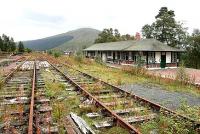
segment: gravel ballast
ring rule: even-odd
[[[195,96],[185,93],[174,92],[165,90],[160,88],[161,87],[155,86],[154,86],[146,84],[145,85],[141,84],[129,84],[131,85],[126,85],[118,86],[124,90],[131,92],[137,95],[153,102],[161,105],[170,109],[174,110],[178,109],[181,104],[185,99],[188,104],[190,106],[200,106],[200,97]]]

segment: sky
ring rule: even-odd
[[[14,37],[15,41],[20,41],[37,39],[46,37],[62,33],[80,28],[92,28],[96,29],[101,30],[105,28],[117,28],[122,35],[127,33],[133,35],[137,32],[141,32],[142,26],[146,24],[150,24],[155,21],[155,17],[158,13],[159,9],[163,6],[167,6],[169,10],[175,10],[176,20],[183,22],[185,27],[188,27],[188,31],[192,32],[194,28],[200,28],[200,7],[199,9],[200,1],[198,0],[0,0],[0,35],[4,33],[5,34]]]

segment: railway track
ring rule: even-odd
[[[151,102],[145,99],[123,90],[117,87],[107,83],[99,79],[75,69],[68,65],[61,65],[53,67],[62,74],[67,79],[81,92],[85,95],[87,99],[88,105],[94,104],[102,108],[102,110],[95,112],[89,113],[86,115],[94,120],[101,117],[109,116],[103,121],[98,121],[93,124],[97,130],[103,128],[115,126],[120,126],[128,130],[129,133],[140,133],[139,127],[142,122],[146,122],[150,120],[154,120],[161,115],[172,117],[175,120],[189,121],[193,126],[197,133],[199,133],[200,124],[199,122],[185,116],[177,113],[160,105]]]
[[[29,110],[30,94],[31,89],[32,85],[31,85],[33,74],[33,66],[32,62],[29,63],[30,69],[24,70],[23,71],[23,67],[27,65],[26,61],[24,64],[19,67],[7,76],[5,80],[4,85],[0,92],[0,97],[1,123],[0,133],[10,134],[11,133],[16,133],[14,134],[22,133],[26,133],[28,124],[27,123]]]
[[[80,134],[84,132],[89,133],[107,133],[107,130],[116,126],[120,126],[130,133],[134,133],[141,134],[139,130],[141,123],[156,119],[161,113],[166,116],[170,116],[177,120],[179,119],[191,122],[198,133],[200,128],[199,122],[193,120],[187,117],[178,114],[170,110],[152,102],[116,87],[87,74],[73,68],[67,65],[49,65],[44,61],[28,61],[7,76],[3,87],[0,93],[0,133],[11,134],[9,133],[21,134],[26,133],[30,134],[37,133],[37,134],[44,133],[59,133],[62,127],[62,132],[73,134]],[[80,122],[75,122],[78,118],[75,113],[70,113],[70,116],[62,117],[63,122],[59,125],[60,119],[55,122],[55,110],[57,106],[59,106],[58,102],[65,101],[70,103],[70,99],[78,100],[78,103],[72,103],[72,110],[76,111],[81,109],[83,110],[79,112],[83,118],[91,121],[89,127],[84,125],[85,129],[80,129]],[[47,88],[48,81],[55,83],[60,83],[65,86],[63,87],[65,90],[61,92],[62,97],[55,98],[57,96],[48,97]],[[44,72],[53,74],[49,79],[45,78]],[[61,113],[63,106],[60,110]]]
[[[50,100],[44,97],[44,84],[41,76],[40,75],[40,70],[42,67],[40,62],[30,61],[26,61],[22,64],[15,70],[8,75],[4,81],[4,85],[0,92],[0,133],[11,134],[11,133],[18,134],[29,134],[38,133],[36,134],[45,133],[57,133],[57,126],[53,126],[51,115],[51,108],[49,105]]]

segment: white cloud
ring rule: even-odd
[[[137,0],[139,1],[133,0],[0,0],[1,5],[0,12],[0,34],[4,33],[8,35],[12,36],[17,40],[24,40],[35,39],[44,37],[65,32],[78,28],[84,27],[88,27],[95,28],[101,30],[109,27],[118,28],[122,34],[126,33],[133,34],[141,30],[142,26],[147,23],[151,23],[154,21],[154,17],[162,6],[166,6],[170,9],[174,10],[176,15],[177,20],[185,21],[186,26],[190,28],[190,32],[194,28],[200,28],[199,18],[199,14],[200,10],[198,7],[199,3],[198,0],[183,1],[181,0]]]

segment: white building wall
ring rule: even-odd
[[[98,55],[98,51],[95,51],[95,57],[99,56]]]
[[[171,63],[171,52],[166,52],[166,63]]]
[[[133,59],[132,58],[132,54],[133,53],[129,52],[129,60]]]
[[[108,56],[108,54],[107,54],[107,58],[112,59],[113,59],[113,52],[111,52],[111,56]]]
[[[88,52],[87,51],[87,56],[90,57],[92,55]]]
[[[107,61],[106,54],[105,52],[102,52],[102,61],[105,62]]]
[[[161,52],[155,52],[155,59],[156,63],[160,63],[161,59]]]

